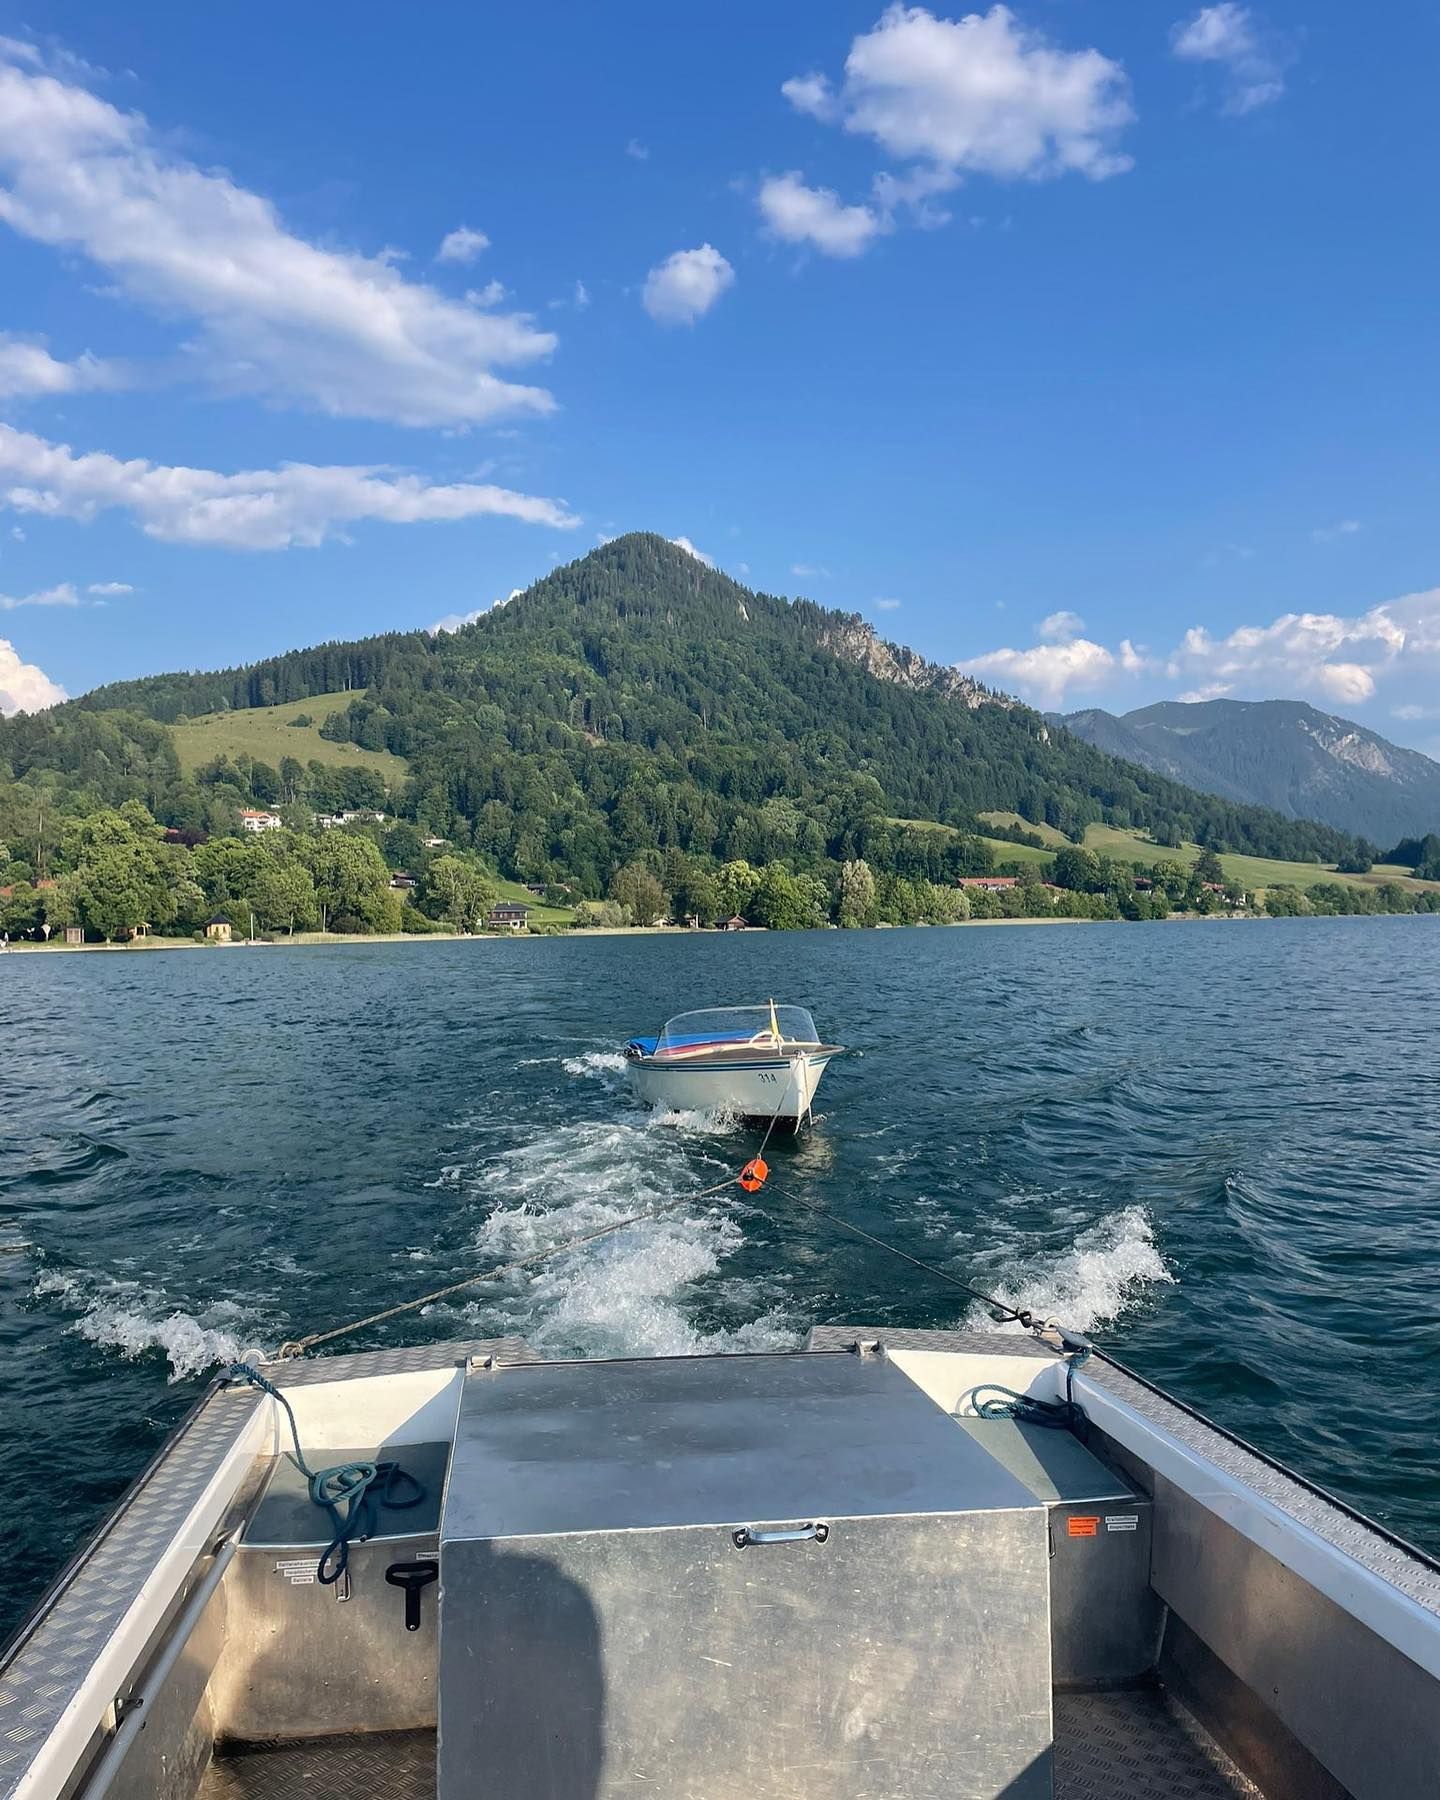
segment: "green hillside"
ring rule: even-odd
[[[231,732],[215,715],[332,708],[348,694],[338,729],[357,749],[402,758],[410,774],[395,806],[441,837],[473,846],[511,879],[575,882],[584,894],[603,894],[616,868],[646,853],[677,851],[715,864],[737,859],[819,870],[855,855],[904,875],[944,880],[986,861],[981,813],[1041,820],[1055,836],[1104,822],[1266,857],[1336,859],[1350,844],[1340,832],[1203,796],[1109,757],[1022,708],[881,642],[855,617],[751,592],[661,538],[637,533],[603,546],[456,634],[407,633],[289,653],[239,670],[158,676],[101,689],[59,712],[176,722],[188,747],[191,732]],[[959,835],[927,834],[892,820],[944,822]],[[281,755],[288,727],[277,724],[264,748]]]
[[[351,742],[333,742],[321,736],[320,727],[331,713],[346,708],[355,695],[339,691],[268,707],[253,707],[219,712],[173,724],[171,729],[182,771],[188,776],[218,756],[249,756],[277,768],[287,756],[304,763],[313,759],[339,768],[362,767],[375,770],[390,788],[399,788],[408,773],[405,759],[383,749],[367,749]],[[294,720],[309,717],[313,723],[299,726]]]

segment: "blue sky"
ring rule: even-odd
[[[664,531],[756,586],[862,612],[888,634],[1045,705],[1130,707],[1177,694],[1296,695],[1440,751],[1435,201],[1440,19],[1416,5],[1369,23],[1329,0],[1262,8],[1054,0],[982,13],[859,5],[422,7],[398,21],[379,7],[213,9],[0,1],[0,704],[13,708],[155,668],[232,663],[286,647],[465,615],[627,528]]]

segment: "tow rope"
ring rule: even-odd
[[[256,1388],[276,1401],[286,1414],[292,1436],[295,1463],[307,1480],[310,1501],[327,1514],[333,1535],[317,1562],[316,1580],[323,1585],[337,1584],[348,1571],[350,1543],[366,1541],[376,1530],[381,1506],[397,1511],[418,1506],[426,1499],[426,1487],[396,1461],[357,1461],[312,1471],[305,1461],[293,1408],[284,1394],[251,1364],[237,1361],[228,1371],[230,1380]]]

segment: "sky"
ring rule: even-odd
[[[225,666],[312,642],[462,619],[626,529],[661,531],[755,587],[861,613],[884,634],[1047,708],[1131,708],[1167,697],[1303,698],[1440,756],[1440,381],[1434,181],[1440,158],[1440,14],[1413,1],[1372,18],[1328,0],[1186,7],[1163,0],[1041,0],[979,12],[829,2],[421,7],[399,19],[379,6],[214,8],[0,0],[0,709],[35,708],[109,680],[170,668]]]

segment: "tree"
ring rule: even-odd
[[[838,912],[838,923],[844,928],[858,928],[874,922],[876,914],[876,887],[874,875],[868,863],[861,858],[843,862],[840,873]]]
[[[725,916],[748,917],[748,908],[761,883],[761,873],[745,860],[737,859],[725,863],[718,872],[717,883],[720,904]]]
[[[424,890],[426,900],[435,915],[443,918],[457,930],[474,932],[484,922],[498,895],[498,885],[481,867],[448,853],[433,859],[426,872]]]
[[[388,873],[378,847],[365,836],[341,831],[325,832],[315,844],[311,859],[311,870],[317,897],[329,929],[341,931],[381,931],[399,928],[400,906],[388,887]]]
[[[1202,850],[1194,865],[1194,871],[1199,880],[1203,883],[1223,884],[1225,877],[1223,867],[1217,854],[1213,849],[1207,848]]]
[[[1080,847],[1068,846],[1057,851],[1053,863],[1052,881],[1061,888],[1088,893],[1101,891],[1099,860],[1094,852]]]
[[[659,881],[643,864],[631,863],[617,872],[610,884],[610,898],[623,908],[634,925],[650,925],[667,913],[667,899]]]
[[[267,929],[313,930],[319,923],[319,908],[314,882],[308,870],[298,863],[274,863],[262,873],[252,888],[250,898],[257,917]]]

